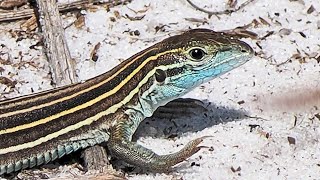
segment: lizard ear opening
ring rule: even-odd
[[[165,71],[161,70],[162,69],[157,69],[155,73],[155,80],[159,83],[163,83],[165,80],[167,76]]]

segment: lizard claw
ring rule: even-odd
[[[183,160],[181,161],[185,160],[190,157],[196,153],[201,149],[204,148],[209,148],[206,146],[198,146],[199,144],[203,142],[204,139],[211,137],[214,137],[212,136],[202,136],[204,137],[197,138],[193,140],[188,143],[187,144],[186,146],[177,153],[176,152],[177,156],[180,156],[179,159]]]

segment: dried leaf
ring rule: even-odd
[[[32,31],[36,29],[37,27],[37,20],[35,15],[32,16],[32,17],[27,20],[22,24],[21,25],[20,27],[25,31]]]
[[[273,20],[275,21],[273,23],[279,26],[282,26],[282,23],[277,20]]]
[[[264,36],[260,39],[263,40],[270,36],[274,34],[274,31],[271,31],[269,32]]]
[[[17,81],[13,81],[6,77],[0,76],[0,84],[3,84],[9,87],[10,87],[14,88],[17,83]]]
[[[167,25],[160,25],[162,24],[159,25],[155,27],[155,31],[157,32],[161,31],[159,32],[165,32],[166,31],[165,27],[170,27]]]
[[[240,105],[245,103],[245,101],[243,100],[236,102]]]
[[[94,61],[95,63],[97,61],[99,56],[98,55],[97,53],[100,47],[101,47],[101,43],[99,41],[94,47],[90,54],[90,60]]]
[[[241,167],[240,166],[235,169],[232,165],[231,170],[231,171],[235,173],[236,172],[241,171]]]
[[[313,52],[309,53],[305,52],[305,53],[308,57],[309,58],[316,58],[318,54],[317,52]]]
[[[253,27],[256,28],[260,25],[260,22],[257,20],[255,19],[250,23],[253,24]]]
[[[127,14],[124,15],[129,19],[129,20],[134,21],[140,20],[144,18],[146,16],[144,15],[140,16],[132,17]]]
[[[32,61],[28,62],[30,61],[21,61],[18,63],[16,63],[11,66],[16,67],[20,69],[20,68],[24,66],[25,67],[31,66],[35,68],[36,68],[39,66],[35,63],[37,62]]]
[[[120,19],[121,17],[120,12],[118,11],[114,11],[114,14],[117,19]]]
[[[270,138],[271,134],[270,133],[265,131],[262,129],[258,129],[257,132],[258,130],[258,135],[259,133],[261,137],[262,136],[268,139]]]
[[[2,59],[0,56],[0,64],[5,65],[11,65],[12,64],[9,59],[5,58],[7,59]]]
[[[0,3],[0,8],[7,9],[13,9],[15,7],[19,7],[26,4],[29,1],[25,0],[2,0]]]
[[[298,120],[297,116],[294,116],[294,126],[293,126],[294,128],[297,124],[297,120]]]
[[[85,27],[85,19],[84,15],[80,15],[77,19],[77,20],[74,21],[74,24],[76,28],[81,29],[84,25]]]
[[[248,38],[255,39],[259,36],[257,34],[251,31],[249,31],[245,29],[242,27],[237,27],[237,28],[230,30],[226,30],[221,32],[228,34],[230,36],[232,36],[236,38]]]
[[[231,8],[235,8],[238,2],[236,1],[238,0],[228,0],[227,5],[228,6]]]
[[[261,17],[259,17],[259,21],[260,20],[262,24],[269,26],[271,26],[270,23],[269,23],[264,19]]]
[[[90,12],[97,12],[99,8],[99,6],[95,5],[88,5],[87,7],[87,11]]]
[[[186,21],[200,23],[204,24],[208,24],[208,20],[205,18],[202,19],[198,18],[184,18]]]
[[[270,137],[270,133],[266,133],[265,136],[268,140]]]
[[[148,11],[151,5],[150,6],[150,2],[149,5],[144,5],[144,9],[140,10],[137,11],[128,7],[126,7],[135,13],[135,14],[144,13]]]
[[[112,22],[116,22],[116,18],[114,17],[110,17],[110,21]]]
[[[290,145],[292,144],[295,145],[296,143],[296,139],[292,137],[288,136],[287,138]]]
[[[306,36],[303,32],[299,32],[299,33],[302,37],[306,38]]]
[[[144,13],[148,11],[151,6],[150,2],[149,5],[144,5],[145,9],[139,10],[138,9],[137,13]]]
[[[320,62],[320,54],[316,59],[319,64]]]
[[[261,126],[257,124],[250,124],[248,125],[250,128],[250,132],[253,132],[253,129],[258,128]]]
[[[305,5],[305,4],[304,0],[288,0],[291,2],[297,2],[303,5]]]
[[[283,35],[281,36],[286,35],[290,35],[292,31],[291,29],[283,28],[279,30],[279,35]]]
[[[131,31],[132,30],[127,30],[123,32],[128,33],[132,36],[139,36],[140,34],[141,33],[137,30]]]
[[[302,58],[301,54],[299,53],[295,53],[297,54],[293,54],[290,58],[291,59],[298,60]]]
[[[310,14],[315,11],[315,9],[313,5],[312,5],[308,8],[307,13],[308,14]]]
[[[139,36],[140,34],[141,33],[137,30],[133,31],[133,34],[130,35],[132,35]]]
[[[306,62],[306,57],[302,57],[302,58],[298,60],[300,64],[306,63],[307,61]]]
[[[261,47],[260,42],[256,42],[256,44],[259,48],[260,49],[262,50],[262,45]]]

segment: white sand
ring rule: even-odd
[[[203,101],[207,111],[193,110],[195,114],[187,115],[177,119],[154,119],[143,125],[137,132],[138,142],[160,154],[175,152],[192,139],[203,136],[213,136],[202,143],[212,149],[204,149],[176,167],[175,172],[167,174],[128,174],[129,179],[258,179],[319,179],[320,175],[320,127],[319,111],[320,103],[320,65],[315,58],[309,58],[308,55],[320,56],[320,2],[313,0],[296,1],[282,0],[257,0],[243,9],[230,15],[213,16],[209,19],[207,14],[195,10],[185,0],[139,0],[125,6],[113,8],[108,12],[103,9],[93,12],[85,11],[86,25],[81,30],[71,26],[66,29],[66,34],[72,56],[77,60],[77,73],[81,81],[107,71],[124,59],[164,38],[190,28],[209,28],[217,31],[231,29],[248,24],[255,19],[261,22],[260,17],[267,21],[270,25],[262,24],[248,29],[262,37],[272,30],[274,34],[263,40],[244,39],[264,58],[254,57],[249,63],[199,87],[185,96]],[[40,51],[30,50],[29,46],[36,43],[34,39],[17,42],[4,30],[15,25],[0,26],[0,44],[4,44],[7,48],[0,48],[1,53],[8,52],[15,63],[19,61],[19,50],[23,54],[25,62],[35,61],[37,68],[27,65],[19,69],[10,65],[1,66],[6,70],[0,75],[19,81],[16,87],[10,94],[1,94],[1,98],[31,93],[31,88],[35,91],[51,88],[47,65]],[[193,0],[194,3],[211,11],[224,11],[226,1],[222,0]],[[102,42],[98,53],[99,57],[97,62],[89,61],[90,52],[98,42]],[[64,15],[65,27],[76,19],[73,15]],[[287,62],[298,50],[304,58],[304,63],[294,58]],[[132,17],[146,15],[142,20],[134,21],[124,18],[125,13]],[[185,18],[206,19],[207,23],[191,22]],[[114,22],[110,20],[116,10],[122,16]],[[140,31],[140,36],[131,36],[124,31]],[[154,27],[164,25],[165,32],[156,32]],[[8,88],[0,83],[0,92],[9,92]],[[316,10],[308,15],[307,10],[312,4]],[[292,31],[289,35],[282,35],[283,29],[288,29]],[[288,137],[295,138],[295,144],[289,144]],[[177,134],[177,138],[167,139],[170,134]],[[131,9],[136,11],[143,10],[147,11],[136,14]],[[250,131],[250,125],[258,126]],[[307,36],[302,38],[301,32]],[[263,49],[257,46],[257,41]],[[245,114],[253,118],[244,117]],[[194,162],[196,166],[190,166]]]

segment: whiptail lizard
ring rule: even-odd
[[[111,155],[124,161],[129,164],[157,171],[163,171],[183,161],[200,150],[203,137],[191,141],[182,149],[176,153],[165,155],[158,155],[152,151],[131,141],[132,136],[138,126],[146,117],[150,117],[157,108],[187,93],[197,86],[229,71],[247,62],[253,55],[253,50],[248,44],[224,34],[205,29],[195,29],[166,39],[136,54],[108,72],[81,83],[71,85],[30,95],[7,100],[0,102],[0,175],[47,163],[70,153],[87,147],[106,142]]]

